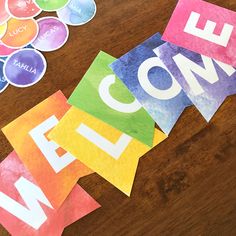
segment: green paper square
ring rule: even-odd
[[[103,52],[100,52],[97,56],[88,70],[81,81],[76,88],[70,97],[68,103],[84,111],[105,122],[123,132],[149,146],[153,146],[154,126],[155,124],[153,120],[146,111],[142,108],[135,112],[131,113],[126,113],[118,111],[113,109],[104,102],[99,94],[99,87],[104,78],[110,75],[115,76],[113,72],[108,66],[117,59]],[[120,80],[116,76],[115,83],[110,86],[109,89],[110,95],[116,100],[121,103],[129,104],[134,102],[135,98],[134,97]]]

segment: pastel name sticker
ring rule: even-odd
[[[48,137],[54,141],[77,158],[87,166],[96,172],[127,195],[130,196],[131,191],[140,156],[142,156],[151,149],[150,147],[125,134],[96,118],[74,107],[72,107],[64,116],[53,130],[49,133]],[[153,144],[153,147],[166,139],[166,135],[155,128]]]
[[[0,25],[5,23],[10,17],[10,16],[7,11],[5,5],[5,1],[7,0],[1,0],[0,3]]]
[[[17,236],[21,235],[28,236],[51,235],[56,236],[61,236],[65,227],[73,223],[101,206],[78,185],[74,187],[68,197],[59,209],[55,209],[45,193],[38,185],[30,173],[20,160],[15,151],[12,151],[5,160],[1,162],[0,167],[1,178],[0,179],[0,222],[12,236]],[[43,173],[42,174],[42,178],[48,178]]]
[[[4,36],[7,30],[7,23],[3,23],[5,24],[0,25],[0,39]]]
[[[37,6],[33,0],[7,0],[6,3],[7,8],[10,14],[11,15],[15,18],[25,19],[34,17],[41,13],[42,10]]]
[[[141,105],[133,96],[120,80],[117,78],[109,67],[109,64],[115,61],[115,58],[103,52],[100,52],[72,94],[68,101],[72,105],[83,110],[134,138],[152,147],[153,143],[154,127],[154,121],[142,107]]]
[[[236,67],[236,12],[231,11],[215,5],[199,0],[179,0],[176,8],[172,16],[164,33],[163,38],[164,40],[198,53],[221,61]]]
[[[0,60],[0,93],[4,91],[7,87],[9,83],[7,81],[4,76],[3,71],[4,62],[1,58]]]
[[[10,48],[5,45],[1,42],[0,43],[0,57],[7,57],[8,56],[12,53],[16,51],[17,49]]]
[[[41,51],[52,51],[56,50],[60,48],[65,44],[68,39],[69,33],[68,27],[56,17],[43,17],[45,18],[40,18],[37,22],[39,26],[39,32],[37,37],[33,43],[32,41],[32,46],[37,49]]]
[[[50,130],[54,128],[70,107],[67,103],[67,98],[59,91],[54,94],[24,114],[22,115],[2,129],[7,138],[18,154],[21,160],[47,197],[51,204],[56,209],[58,209],[67,197],[75,185],[79,178],[93,173],[90,169],[84,165],[69,153],[64,150],[56,143],[48,139],[47,135]]]
[[[207,121],[209,121],[223,102],[227,96],[231,95],[236,93],[236,70],[232,66],[188,50],[169,43],[166,43],[154,50],[160,59],[166,66],[181,86],[190,99]]]
[[[7,59],[4,66],[4,75],[8,82],[13,85],[17,87],[26,87],[31,86],[38,82],[44,75],[47,67],[46,61],[43,55],[39,52],[33,49],[27,48],[25,48],[17,51],[11,54]]]
[[[69,25],[74,25],[74,26],[78,25],[82,25],[86,23],[92,19],[95,16],[96,12],[96,4],[94,0],[70,0],[70,2],[65,7],[60,10],[57,11],[57,14],[60,19],[64,22]]]
[[[62,8],[68,4],[69,0],[35,0],[36,3],[42,10],[47,11],[56,11]]]
[[[2,37],[2,41],[6,46],[14,48],[20,48],[25,46],[31,43],[36,37],[38,33],[38,25],[36,21],[34,19],[22,20],[12,18],[8,21],[8,25],[7,30],[3,38]]]
[[[164,43],[161,39],[161,35],[157,33],[117,60],[110,65],[115,74],[120,78],[131,92],[143,106],[157,124],[166,134],[170,133],[178,119],[186,107],[192,104],[174,77],[167,68],[160,60],[154,51],[154,49]]]

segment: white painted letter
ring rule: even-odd
[[[58,120],[55,116],[52,116],[46,120],[42,123],[30,131],[29,133],[32,138],[49,163],[56,173],[60,172],[63,169],[75,160],[77,159],[70,154],[71,153],[66,153],[62,156],[60,158],[56,152],[56,151],[59,147],[59,145],[53,141],[48,141],[46,137],[45,138],[45,133],[47,132],[57,125],[59,121]]]
[[[212,59],[208,57],[202,55],[202,60],[205,68],[202,67],[196,63],[187,58],[181,54],[177,54],[177,55],[173,57],[174,60],[190,87],[194,95],[199,95],[205,92],[201,86],[193,73],[193,72],[200,76],[207,81],[212,84],[216,83],[219,79]],[[226,72],[228,76],[231,76],[235,71],[235,69],[231,66],[216,60],[214,61]]]
[[[39,203],[40,202],[53,209],[53,208],[48,200],[40,188],[29,181],[23,177],[20,177],[15,184],[14,184],[20,195],[24,201],[27,207],[23,206],[14,200],[12,199],[2,192],[0,192],[0,207],[4,209],[13,215],[32,227],[36,230],[38,230],[43,223],[47,220],[47,217],[44,212]]]
[[[115,159],[117,160],[128,146],[132,139],[131,137],[123,133],[120,137],[118,141],[114,144],[105,138],[89,127],[82,123],[76,130],[77,132],[95,145],[111,156]]]
[[[102,80],[99,86],[99,94],[104,103],[111,108],[119,112],[126,113],[133,113],[137,111],[142,107],[140,103],[135,99],[134,102],[133,102],[129,104],[122,103],[113,98],[110,94],[109,89],[111,85],[115,83],[115,75],[108,75]]]
[[[160,100],[167,100],[171,99],[175,97],[180,93],[182,89],[181,87],[170,72],[169,71],[162,61],[157,57],[153,57],[148,59],[141,64],[138,71],[138,79],[140,84],[145,91],[151,96]],[[171,87],[165,90],[158,89],[153,86],[150,82],[148,76],[148,72],[155,67],[160,67],[167,71],[172,79],[172,83]]]
[[[215,26],[216,28],[216,23],[212,21],[208,20],[206,23],[204,30],[197,28],[197,24],[199,20],[200,16],[200,14],[195,12],[191,12],[191,14],[188,20],[184,29],[184,32],[188,33],[192,35],[196,36],[209,41],[225,47],[227,47],[228,43],[234,28],[232,25],[225,23],[221,33],[219,36],[215,34],[214,35]]]

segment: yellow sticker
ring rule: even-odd
[[[7,30],[7,23],[3,23],[5,24],[0,25],[0,39],[4,36]]]
[[[142,156],[152,148],[123,133],[109,125],[86,113],[74,107],[72,107],[60,121],[58,125],[49,133],[48,137],[54,141],[77,158],[87,166],[96,172],[123,192],[127,195],[130,196],[139,159]],[[154,147],[168,137],[159,130],[155,129],[154,140]]]

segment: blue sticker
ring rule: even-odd
[[[70,0],[70,2],[63,8],[57,11],[57,14],[60,20],[65,23],[69,25],[75,26],[82,25],[88,22],[95,16],[96,12],[96,4],[94,0]]]
[[[147,40],[120,58],[110,65],[115,74],[119,77],[154,120],[163,131],[168,135],[172,129],[185,108],[193,104],[186,95],[177,81],[169,71],[162,61],[158,57],[153,50],[155,49],[164,43],[161,39],[161,35],[157,33]]]
[[[3,74],[3,72],[4,60],[0,59],[0,93],[2,93],[7,87],[9,83],[7,82]]]

